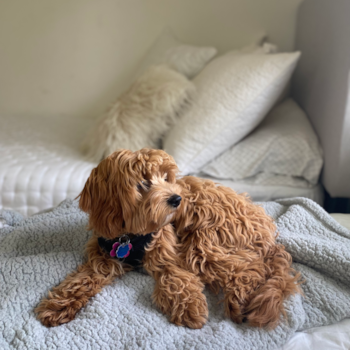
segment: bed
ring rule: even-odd
[[[0,152],[2,156],[2,161],[0,167],[0,208],[11,208],[26,216],[54,207],[67,198],[73,199],[78,196],[96,163],[92,162],[85,158],[80,149],[81,142],[91,124],[89,120],[63,117],[51,118],[49,122],[46,118],[14,118],[3,116],[0,120]],[[253,200],[258,201],[274,200],[279,198],[298,197],[307,197],[322,205],[323,199],[323,190],[321,185],[310,187],[295,187],[284,185],[257,185],[248,181],[233,181],[204,176],[233,189],[239,193],[247,192]]]

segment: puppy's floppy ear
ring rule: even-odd
[[[98,235],[111,239],[119,236],[123,225],[123,219],[122,210],[118,194],[115,190],[110,178],[111,175],[109,171],[110,164],[110,160],[107,158],[100,163],[97,168],[93,169],[90,176],[87,181],[82,192],[80,193],[79,206],[83,211],[89,214],[89,229],[93,229]]]
[[[90,213],[92,204],[92,198],[94,190],[94,180],[96,177],[97,170],[98,169],[94,168],[91,173],[84,186],[84,188],[77,198],[79,198],[79,206],[81,210],[87,213]]]
[[[144,166],[148,173],[158,172],[162,175],[167,173],[167,181],[170,183],[176,183],[176,177],[179,171],[176,163],[175,162],[174,158],[162,150],[157,149],[150,149],[144,148],[139,151],[135,152],[137,158],[144,161]]]
[[[175,183],[176,181],[176,177],[179,171],[179,170],[176,163],[175,162],[174,158],[163,151],[159,151],[159,152],[163,159],[163,163],[160,166],[160,171],[164,173],[167,173],[167,181],[170,183]]]

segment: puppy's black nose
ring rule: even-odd
[[[181,197],[181,196],[174,194],[176,195],[172,195],[167,201],[167,202],[169,205],[175,207],[173,208],[177,208],[180,204],[182,198]]]

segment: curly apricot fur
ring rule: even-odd
[[[167,315],[174,324],[200,329],[208,319],[208,309],[203,290],[205,283],[216,293],[223,289],[225,312],[236,324],[246,320],[253,326],[274,328],[278,323],[282,314],[286,314],[282,302],[291,295],[300,292],[299,277],[291,267],[291,258],[282,245],[276,243],[276,227],[263,208],[251,202],[247,196],[238,194],[228,188],[218,185],[211,181],[189,176],[177,179],[177,167],[172,157],[160,150],[143,149],[136,152],[121,150],[114,153],[101,162],[92,172],[80,196],[80,208],[89,214],[89,227],[95,232],[87,246],[87,261],[71,274],[44,299],[36,309],[39,319],[47,326],[54,326],[71,321],[82,307],[105,286],[133,268],[110,257],[98,247],[97,237],[101,236],[110,239],[119,237],[126,233],[143,234],[154,232],[152,241],[146,248],[143,266],[156,282],[152,300],[161,311]],[[181,203],[177,208],[169,204],[168,199],[174,195],[181,196]]]

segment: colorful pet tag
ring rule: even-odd
[[[111,249],[110,254],[111,257],[124,258],[128,257],[132,248],[132,245],[128,236],[127,235],[123,235],[123,236],[119,238],[119,242],[115,242],[112,247],[112,251]],[[123,238],[124,239],[126,239],[126,241],[122,243]]]

